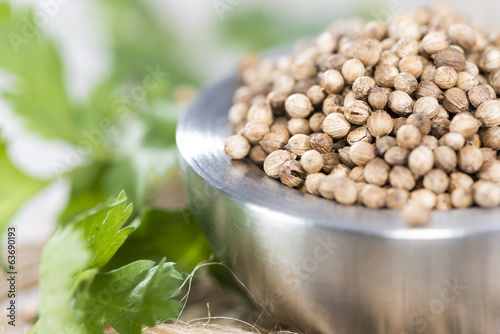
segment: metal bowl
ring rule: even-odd
[[[203,91],[178,124],[177,137],[183,171],[195,217],[211,243],[219,259],[228,265],[256,303],[282,322],[307,333],[367,334],[438,333],[469,334],[500,333],[500,210],[469,209],[435,213],[429,227],[418,229],[406,228],[398,212],[387,210],[371,210],[360,207],[347,207],[291,189],[266,176],[260,168],[249,161],[231,161],[223,152],[224,141],[232,132],[227,116],[238,81],[236,75],[230,75]]]

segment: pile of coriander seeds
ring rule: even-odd
[[[250,158],[254,163],[261,165],[268,176],[279,180],[287,186],[346,205],[362,205],[372,209],[388,208],[402,211],[403,219],[411,226],[423,226],[430,220],[432,210],[464,209],[474,206],[492,208],[500,205],[500,102],[496,95],[500,93],[500,36],[469,24],[447,7],[442,5],[434,10],[423,9],[395,18],[390,23],[352,21],[333,25],[312,42],[302,44],[293,56],[283,56],[273,59],[262,59],[254,55],[247,56],[241,63],[239,72],[243,85],[236,90],[229,118],[237,134],[227,138],[224,151],[232,159]]]

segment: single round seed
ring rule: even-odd
[[[451,88],[444,93],[443,104],[447,111],[454,113],[466,112],[469,111],[470,107],[469,101],[465,92],[458,88]]]
[[[280,175],[280,171],[283,164],[288,161],[293,160],[293,154],[285,150],[277,150],[268,155],[265,161],[263,166],[265,173],[269,176],[273,178],[278,179]]]
[[[441,138],[443,135],[447,134],[450,130],[450,126],[451,122],[449,119],[442,117],[437,117],[432,120],[431,129],[431,134],[437,138]]]
[[[400,91],[395,91],[389,95],[388,100],[388,104],[391,110],[395,113],[401,115],[412,113],[414,101],[407,93]]]
[[[327,134],[333,138],[337,139],[345,137],[349,132],[351,128],[351,125],[344,115],[339,113],[332,113],[327,116],[322,125],[322,130]]]
[[[321,126],[323,122],[326,117],[324,113],[320,112],[316,112],[310,117],[309,121],[309,125],[310,129],[314,132],[320,132],[321,130]]]
[[[440,138],[439,143],[439,144],[443,146],[447,146],[453,149],[454,150],[458,150],[462,148],[465,144],[465,139],[462,135],[458,133],[451,132],[447,134]]]
[[[433,192],[427,189],[417,189],[419,190],[415,190],[410,193],[410,201],[418,203],[424,207],[430,210],[434,208],[436,204],[437,198],[436,194]]]
[[[385,190],[378,186],[371,184],[367,184],[369,185],[364,186],[360,193],[361,203],[367,207],[371,209],[380,209],[386,206],[386,199],[387,195]]]
[[[456,85],[457,88],[461,89],[466,92],[470,91],[470,90],[478,85],[478,82],[474,76],[467,72],[463,71],[459,73],[458,74]]]
[[[350,168],[342,164],[340,164],[335,166],[330,174],[330,175],[335,176],[348,177],[349,174],[351,170]]]
[[[360,126],[349,133],[346,139],[348,144],[352,146],[353,145],[358,142],[364,141],[362,142],[372,143],[373,139],[373,138],[369,131],[367,127],[363,126]]]
[[[326,178],[326,175],[322,173],[315,173],[313,174],[309,174],[306,178],[303,189],[301,190],[303,191],[310,194],[318,196],[320,195],[319,191],[319,187],[323,179]]]
[[[461,170],[466,173],[472,174],[476,172],[482,167],[483,163],[483,158],[480,149],[471,145],[466,145],[459,151],[458,156],[458,165]]]
[[[385,153],[384,158],[387,163],[392,166],[402,165],[406,165],[408,161],[409,151],[407,149],[397,146],[388,149]]]
[[[342,69],[342,74],[344,78],[346,83],[352,85],[359,78],[363,76],[364,76],[366,70],[365,65],[358,59],[355,58],[348,60],[343,64]]]
[[[428,148],[432,151],[438,147],[438,140],[436,137],[429,135],[425,135],[427,136],[423,136],[422,139],[421,145],[422,145]]]
[[[365,182],[364,176],[364,172],[365,168],[360,166],[355,166],[350,172],[348,176],[350,179],[356,182]]]
[[[490,160],[485,162],[477,174],[477,177],[483,180],[494,182],[500,182],[500,160]]]
[[[312,85],[307,92],[306,96],[308,97],[312,104],[317,106],[318,105],[322,104],[324,100],[326,97],[326,93],[324,92],[324,88],[318,85]]]
[[[441,90],[434,82],[430,81],[421,81],[418,86],[416,91],[415,92],[415,97],[418,99],[428,96],[429,97],[433,97],[438,100],[441,100],[444,96],[443,92]]]
[[[268,125],[261,123],[248,122],[245,126],[241,133],[251,144],[256,144],[260,142],[270,131],[270,129]]]
[[[371,109],[369,105],[365,102],[356,100],[356,101],[351,102],[345,106],[344,111],[344,115],[347,120],[352,124],[361,125],[366,124],[366,122],[371,113]]]
[[[422,75],[420,76],[420,80],[423,81],[433,81],[436,73],[437,69],[434,65],[431,64],[429,65],[424,66],[424,69]]]
[[[342,112],[342,108],[344,104],[344,99],[341,95],[333,94],[329,94],[323,103],[323,112],[326,116],[332,113],[337,113]]]
[[[448,35],[452,38],[453,42],[465,49],[469,50],[473,49],[476,45],[477,40],[475,30],[469,26],[463,23],[457,23],[451,25],[448,29]]]
[[[358,58],[366,66],[372,66],[378,63],[381,54],[383,50],[380,40],[373,39],[366,37],[362,37],[355,42],[354,49],[354,57]]]
[[[437,116],[438,113],[440,109],[439,108],[439,102],[436,98],[429,96],[425,96],[427,97],[422,97],[418,99],[415,103],[413,108],[413,112],[425,115],[429,118],[433,118],[433,117]]]
[[[393,121],[391,116],[386,112],[382,110],[378,110],[369,117],[367,121],[367,125],[369,130],[372,135],[376,137],[380,137],[385,136],[391,133],[393,128]]]
[[[388,100],[388,96],[384,91],[384,90],[377,86],[375,86],[371,91],[369,95],[368,96],[368,102],[372,108],[372,109],[377,110],[383,110],[387,104]]]
[[[342,164],[349,168],[353,168],[357,165],[352,161],[350,154],[351,148],[351,146],[346,146],[339,150],[339,157],[341,161]]]
[[[463,71],[465,67],[466,60],[464,54],[458,50],[452,47],[448,47],[440,50],[433,54],[432,58],[434,59],[434,63],[436,67],[447,66],[453,67],[457,72]]]
[[[331,32],[327,31],[326,31],[321,34],[320,34],[316,40],[316,46],[319,52],[324,53],[331,53],[336,49],[337,43],[337,38]]]
[[[339,71],[335,70],[328,70],[320,75],[319,80],[320,78],[320,84],[325,90],[327,94],[336,94],[341,93],[344,87],[344,79],[342,75]]]
[[[346,205],[353,205],[356,201],[358,196],[358,192],[354,181],[346,177],[336,177],[333,182],[335,187],[335,200],[341,204]]]
[[[405,124],[398,130],[396,139],[399,146],[403,148],[410,149],[417,147],[421,143],[422,135],[418,128],[413,125]]]
[[[286,112],[293,118],[305,118],[310,115],[314,108],[310,100],[306,95],[300,94],[293,94],[286,99],[285,106]]]
[[[480,59],[479,62],[479,66],[483,71],[487,72],[491,72],[495,70],[500,68],[500,49],[496,47],[488,47],[482,54]]]
[[[335,166],[336,166],[340,164],[340,159],[338,154],[334,152],[330,152],[322,155],[323,159],[323,171],[328,174],[331,173]]]
[[[381,158],[377,158],[367,163],[364,169],[364,178],[367,183],[382,186],[386,184],[389,176],[390,168],[388,164]]]
[[[377,21],[368,21],[364,27],[364,33],[365,33],[367,37],[379,40],[383,39],[387,32],[387,27],[383,22]]]
[[[450,174],[450,190],[451,192],[457,189],[469,189],[469,191],[474,183],[474,181],[471,176],[461,172],[455,172]]]
[[[476,111],[475,116],[481,121],[483,126],[487,127],[491,127],[495,126],[500,125],[500,101],[494,100],[483,102]]]
[[[446,172],[451,172],[456,168],[458,159],[457,155],[453,149],[447,146],[438,146],[434,151],[435,166],[440,169],[444,170]]]
[[[300,157],[301,156],[306,152],[310,150],[311,150],[310,136],[303,134],[298,134],[293,136],[289,139],[288,143],[285,147],[286,149]]]
[[[322,170],[324,161],[322,156],[319,152],[314,150],[311,150],[304,153],[301,158],[300,163],[301,164],[303,169],[308,173],[316,173]]]
[[[357,99],[363,99],[367,97],[371,91],[376,85],[375,81],[370,77],[368,76],[363,76],[356,79],[356,80],[353,85],[352,89],[355,94]]]
[[[415,178],[412,172],[408,168],[401,166],[394,166],[389,174],[389,181],[392,187],[406,190],[410,191],[415,187],[416,183]]]
[[[250,149],[249,156],[251,160],[255,163],[259,165],[262,165],[267,157],[268,155],[264,150],[261,145],[255,145]]]
[[[432,211],[418,203],[412,202],[405,206],[402,212],[402,217],[406,224],[410,227],[416,228],[426,226],[432,218]]]
[[[450,45],[448,36],[444,33],[440,31],[434,31],[426,35],[422,40],[421,45],[424,51],[432,55],[438,51],[446,48]]]
[[[412,125],[416,127],[420,132],[422,136],[426,136],[430,132],[431,128],[431,122],[429,118],[425,115],[423,114],[417,113],[409,116],[407,120],[406,125]]]
[[[489,100],[494,100],[496,97],[496,93],[492,86],[486,84],[482,84],[482,85],[477,86],[470,89],[468,93],[468,96],[472,105],[476,108],[477,108],[485,102]]]
[[[249,108],[247,104],[245,103],[237,103],[233,105],[229,111],[229,119],[232,124],[235,125],[239,123],[243,122],[247,120],[247,115]]]
[[[306,119],[300,118],[291,118],[287,123],[287,129],[291,135],[302,134],[308,134],[312,131],[309,127],[309,123]]]
[[[487,147],[482,147],[480,149],[483,156],[483,160],[484,162],[488,161],[492,161],[497,159],[497,151]]]
[[[387,192],[387,196],[386,203],[388,208],[392,210],[399,210],[403,209],[408,202],[410,195],[408,191],[403,189],[395,188],[390,188]]]
[[[265,152],[269,154],[277,150],[280,150],[284,148],[288,141],[288,136],[285,136],[281,133],[269,133],[259,142]]]
[[[454,68],[447,66],[443,66],[439,68],[436,71],[434,78],[434,82],[442,89],[449,89],[453,87],[454,87],[457,82],[458,78],[458,75]]]
[[[399,90],[404,92],[408,94],[412,94],[417,89],[418,85],[418,81],[413,74],[403,72],[399,74],[398,74],[394,80],[394,86],[396,90]]]
[[[377,151],[380,156],[384,156],[388,149],[397,145],[397,142],[395,138],[390,136],[385,136],[377,139],[376,143],[376,147]]]
[[[389,65],[397,67],[399,65],[400,57],[397,56],[394,52],[387,50],[386,50],[382,52],[381,57],[379,63],[379,65]]]
[[[435,209],[441,211],[447,211],[452,209],[451,195],[447,193],[443,193],[438,195],[437,194],[436,205]]]
[[[310,144],[312,149],[317,151],[322,154],[325,154],[331,152],[333,148],[333,141],[331,137],[326,134],[322,133],[317,133],[310,136]]]
[[[424,66],[422,60],[419,56],[408,56],[404,58],[399,62],[399,71],[402,72],[406,72],[412,74],[415,78],[419,78],[423,72]]]
[[[288,99],[288,94],[283,93],[276,91],[271,91],[267,96],[265,101],[271,108],[275,116],[280,116],[285,114],[285,104],[287,97]]]
[[[473,195],[475,203],[481,207],[488,208],[496,207],[500,205],[500,185],[495,183],[483,180],[480,180],[475,183],[472,188],[473,190]]]
[[[376,157],[376,153],[375,146],[371,144],[364,142],[359,142],[352,146],[350,150],[349,155],[351,159],[356,165],[361,166],[365,166],[368,162],[372,160]]]
[[[472,206],[474,201],[473,196],[472,189],[458,188],[451,192],[451,201],[454,208],[460,209],[464,209],[469,207]]]
[[[449,184],[449,179],[447,174],[443,170],[439,169],[434,169],[427,173],[424,177],[423,182],[423,186],[427,189],[432,191],[436,194],[441,194],[447,191]]]
[[[466,139],[470,138],[477,133],[481,124],[472,114],[468,113],[458,113],[453,119],[450,124],[449,130],[456,133],[460,134]]]
[[[419,146],[413,150],[409,156],[408,160],[408,164],[411,171],[417,176],[422,176],[428,173],[432,168],[434,164],[434,156],[431,150],[424,146]]]
[[[324,198],[334,200],[335,198],[336,183],[336,179],[337,177],[329,175],[321,180],[318,187],[318,191],[320,195]]]
[[[292,188],[300,186],[304,181],[306,174],[298,161],[292,160],[284,162],[280,169],[280,179],[282,183]]]
[[[233,135],[226,140],[224,148],[225,153],[232,159],[241,159],[245,158],[248,154],[250,150],[250,144],[246,138],[240,135]]]
[[[394,81],[399,72],[398,68],[394,66],[382,64],[376,67],[374,75],[376,84],[381,87],[386,87],[390,88],[394,87]]]
[[[480,133],[480,138],[483,145],[483,146],[491,148],[494,150],[499,151],[500,149],[500,126],[496,126],[498,127],[493,127],[485,129],[485,130]]]

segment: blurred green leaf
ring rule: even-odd
[[[122,227],[131,215],[133,208],[132,204],[127,204],[127,196],[125,192],[121,192],[116,199],[109,203],[102,204],[97,206],[88,212],[75,218],[74,224],[83,228],[85,237],[88,243],[88,248],[92,251],[93,255],[92,261],[89,265],[89,268],[97,268],[102,267],[108,262],[118,249],[124,242],[127,237],[134,229],[133,227]]]
[[[47,185],[47,182],[33,179],[19,171],[10,161],[7,155],[5,145],[0,141],[0,173],[1,177],[0,186],[0,241],[11,219],[24,203],[27,200]]]
[[[168,255],[169,259],[177,264],[177,268],[182,272],[191,272],[200,262],[208,260],[212,254],[212,249],[199,227],[188,210],[176,211],[176,212],[152,209],[147,209],[140,218],[140,224],[134,233],[127,240],[110,263],[108,267],[118,267],[127,263],[132,260],[143,259],[148,259],[157,261],[163,257]]]
[[[174,268],[172,263],[165,263],[164,259],[155,267],[153,261],[138,261],[108,273],[99,274],[94,278],[88,294],[78,302],[83,306],[85,333],[102,333],[104,328],[103,323],[105,322],[111,325],[121,334],[137,334],[142,332],[142,325],[155,326],[157,319],[168,320],[177,316],[180,309],[179,301],[171,299],[177,295],[183,278]]]
[[[41,296],[40,307],[40,319],[36,327],[29,333],[58,333],[62,332],[75,334],[84,333],[79,330],[80,324],[77,320],[77,312],[69,306],[73,303],[75,290],[75,277],[80,271],[86,267],[91,260],[91,253],[86,247],[83,235],[83,231],[72,226],[58,229],[46,244],[43,251],[41,263],[40,276],[40,292]]]

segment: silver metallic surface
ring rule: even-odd
[[[261,169],[248,161],[232,161],[223,153],[223,143],[232,130],[226,117],[238,82],[235,76],[229,76],[204,91],[184,116],[178,127],[177,138],[185,178],[195,217],[209,239],[219,258],[231,268],[258,304],[278,319],[308,333],[339,334],[447,334],[500,334],[500,210],[473,209],[447,212],[436,212],[428,228],[407,229],[397,213],[387,210],[374,211],[359,207],[344,207],[327,200],[304,194],[267,177]]]

